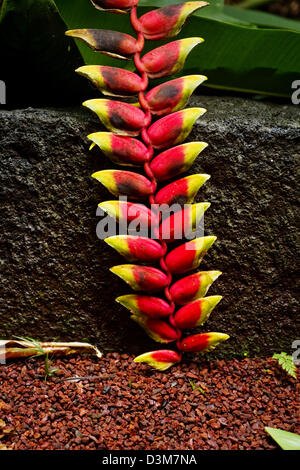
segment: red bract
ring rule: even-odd
[[[141,228],[145,228],[155,224],[157,220],[157,216],[148,208],[144,205],[140,204],[123,201],[107,201],[99,204],[99,206],[102,209],[112,217],[116,219],[117,222],[128,222],[126,223],[136,222],[136,226],[140,225]]]
[[[168,368],[177,363],[181,360],[181,356],[175,351],[169,350],[158,350],[142,354],[134,359],[134,362],[138,362],[145,363],[154,368],[161,371],[167,370]]]
[[[114,162],[120,165],[135,166],[143,165],[147,161],[149,160],[149,153],[147,148],[143,143],[136,139],[130,137],[117,135],[107,132],[99,132],[88,135],[88,139],[94,143],[91,146],[92,149],[96,144],[100,148],[103,153]]]
[[[101,182],[110,192],[116,196],[121,196],[119,195],[127,196],[133,199],[137,199],[144,198],[148,196],[152,193],[152,183],[148,179],[141,175],[136,173],[126,171],[116,170],[104,170],[95,173],[91,176]]]
[[[145,237],[125,235],[121,235],[117,236],[111,236],[104,241],[115,249],[128,260],[132,262],[145,262],[152,263],[160,259],[163,255],[163,250],[161,244],[154,240]]]
[[[211,204],[209,203],[197,203],[199,204],[190,205],[186,208],[175,213],[164,219],[159,228],[160,239],[161,238],[167,243],[183,239],[181,238],[189,236],[196,229],[205,212]]]
[[[109,270],[121,278],[130,285],[133,290],[140,291],[150,292],[160,290],[167,286],[169,281],[167,275],[159,269],[153,267],[145,266],[131,265],[126,265],[115,266]]]
[[[203,271],[183,278],[181,279],[171,286],[170,291],[171,296],[174,302],[180,305],[184,305],[197,299],[205,296],[208,290],[212,284],[222,273],[219,271]]]
[[[145,88],[145,84],[141,77],[134,73],[129,71],[114,67],[104,66],[87,65],[79,68],[75,71],[79,74],[89,79],[104,95],[108,95],[124,97],[136,95]]]
[[[155,40],[168,38],[176,36],[180,31],[187,17],[195,11],[200,8],[207,6],[208,2],[198,1],[191,2],[187,2],[176,5],[172,5],[160,8],[156,10],[148,12],[139,19],[142,25],[142,31],[146,39]]]
[[[204,353],[214,349],[220,342],[226,341],[229,337],[227,334],[211,332],[209,333],[205,333],[193,335],[185,338],[181,341],[179,346],[181,351],[199,353]]]
[[[181,329],[188,328],[192,328],[196,327],[201,326],[206,322],[208,318],[215,306],[219,303],[222,298],[221,296],[209,296],[211,297],[202,298],[195,301],[186,305],[177,311],[174,317],[175,323],[176,326]]]
[[[126,11],[135,6],[138,4],[139,0],[91,0],[92,3],[96,8],[100,10],[104,10],[119,13],[126,13]]]
[[[168,268],[172,273],[177,274],[184,273],[192,270],[197,268],[200,264],[203,258],[216,239],[216,236],[207,236],[205,237],[196,238],[176,248],[167,255],[165,260]]]
[[[165,204],[170,206],[174,204],[178,204],[182,205],[192,203],[201,186],[210,178],[210,175],[202,174],[197,174],[188,176],[174,182],[162,188],[157,194],[155,199],[157,204],[161,205]]]
[[[162,181],[173,177],[183,172],[188,170],[192,165],[195,159],[199,154],[203,150],[207,147],[207,144],[203,142],[190,142],[167,150],[155,157],[151,162],[150,166],[153,173],[155,177],[158,181]]]
[[[117,165],[143,166],[145,176],[139,173],[112,169],[99,171],[91,175],[98,180],[115,196],[127,196],[134,201],[144,199],[145,204],[123,201],[106,201],[99,204],[100,208],[116,220],[129,235],[113,235],[104,240],[129,261],[148,265],[125,264],[112,267],[111,271],[122,279],[134,290],[143,293],[120,296],[115,300],[130,311],[132,320],[138,323],[153,340],[162,343],[175,343],[179,352],[165,349],[145,353],[135,358],[135,362],[145,363],[163,372],[181,360],[182,351],[199,353],[211,350],[219,343],[228,339],[228,335],[221,333],[204,333],[182,338],[182,330],[202,326],[222,297],[216,295],[204,297],[213,282],[221,273],[217,271],[203,271],[195,273],[173,282],[172,276],[195,270],[217,237],[212,236],[198,237],[168,252],[168,244],[184,238],[190,239],[210,204],[205,202],[192,203],[200,188],[211,177],[206,174],[197,174],[184,177],[157,189],[158,184],[189,170],[196,158],[208,145],[204,142],[191,142],[183,144],[197,119],[205,113],[205,108],[185,108],[192,93],[207,78],[202,75],[190,75],[175,79],[159,85],[147,92],[149,78],[157,79],[179,72],[183,67],[188,54],[204,39],[197,37],[181,39],[161,46],[143,55],[144,39],[157,40],[169,38],[178,34],[188,16],[208,3],[201,1],[192,1],[163,7],[149,12],[138,18],[136,6],[139,0],[91,0],[96,9],[125,13],[130,10],[130,19],[137,38],[123,33],[100,29],[84,29],[67,31],[67,35],[80,39],[96,51],[124,59],[133,59],[136,70],[132,72],[115,67],[88,65],[78,68],[77,72],[87,78],[105,95],[125,98],[136,96],[139,102],[128,103],[106,99],[94,99],[86,101],[84,105],[96,113],[109,132],[94,132],[88,136],[92,148],[96,146]],[[160,292],[159,297],[142,294]],[[160,118],[152,122],[153,115]],[[152,207],[146,206],[146,199]]]
[[[67,31],[66,35],[79,39],[96,51],[114,57],[122,59],[130,59],[138,50],[138,45],[136,40],[131,36],[127,34],[109,30],[95,29],[76,29]]]
[[[183,142],[191,131],[193,126],[197,119],[205,113],[207,109],[201,108],[189,108],[184,110],[183,110],[164,117],[152,124],[148,130],[149,137],[154,148],[161,149]]]
[[[104,99],[92,99],[83,103],[83,105],[95,112],[104,125],[110,130],[115,132],[116,134],[136,136],[139,134],[145,123],[145,116],[144,112],[131,104]]]
[[[151,338],[155,341],[161,343],[168,343],[178,340],[178,335],[176,329],[171,326],[166,322],[161,320],[154,320],[149,318],[142,315],[132,315],[131,319],[138,323],[145,331],[148,335]]]
[[[207,77],[200,75],[192,75],[172,80],[167,82],[154,88],[146,95],[146,99],[152,113],[160,116],[182,109],[187,103],[195,88],[205,81]]]
[[[194,47],[203,42],[203,38],[188,38],[176,41],[175,41],[155,49],[144,56],[142,60],[143,66],[145,67],[147,74],[150,78],[159,78],[177,73],[183,68],[186,59],[188,55]]]
[[[157,297],[139,295],[132,294],[119,297],[115,300],[133,313],[137,315],[143,315],[153,319],[157,319],[170,316],[172,313],[172,309],[170,305],[164,300]]]

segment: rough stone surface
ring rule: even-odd
[[[1,257],[1,311],[0,336],[26,335],[41,339],[89,340],[104,349],[136,353],[156,347],[137,326],[128,319],[128,312],[114,301],[115,296],[130,292],[125,284],[109,272],[108,267],[124,262],[113,250],[96,237],[95,230],[98,219],[96,215],[97,203],[111,198],[108,192],[90,176],[94,171],[115,167],[96,150],[89,152],[86,134],[102,129],[97,119],[84,109],[27,109],[0,112],[2,224]],[[237,98],[198,97],[190,104],[208,107],[208,113],[198,121],[189,140],[206,140],[210,145],[198,158],[191,172],[208,172],[212,177],[199,192],[198,199],[213,202],[205,218],[206,233],[218,235],[218,240],[203,261],[202,269],[220,269],[224,273],[210,290],[210,294],[220,294],[224,296],[208,323],[206,329],[227,332],[232,336],[215,354],[221,356],[248,355],[267,355],[284,350],[290,353],[292,341],[299,337],[296,320],[296,165],[300,138],[299,109],[295,106],[263,103]]]

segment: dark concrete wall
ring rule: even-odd
[[[128,312],[114,301],[115,296],[130,292],[125,284],[108,271],[108,267],[125,261],[95,235],[97,202],[112,199],[108,192],[89,175],[95,171],[115,167],[96,150],[90,153],[85,135],[101,129],[98,120],[87,111],[79,109],[29,109],[0,112],[1,184],[2,201],[1,272],[0,338],[26,334],[39,339],[88,340],[107,350],[142,352],[155,346],[128,317]],[[296,321],[296,160],[299,155],[300,126],[298,108],[233,98],[195,97],[191,104],[207,107],[208,113],[198,121],[189,140],[206,140],[210,145],[198,158],[191,171],[210,173],[212,177],[199,192],[198,201],[211,201],[212,205],[205,217],[206,234],[216,234],[218,240],[203,261],[202,269],[220,269],[224,273],[210,290],[210,294],[220,294],[225,297],[215,310],[206,326],[206,330],[228,332],[232,338],[217,351],[219,356],[241,355],[269,355],[276,351],[291,351],[291,341],[300,336]]]

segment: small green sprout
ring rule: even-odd
[[[22,341],[24,341],[31,344],[33,349],[37,351],[36,355],[31,356],[34,357],[45,356],[45,360],[44,365],[45,369],[44,374],[44,380],[47,381],[47,379],[53,377],[55,373],[59,371],[59,368],[51,368],[51,361],[49,357],[49,352],[46,352],[43,348],[40,342],[30,337],[22,337],[16,336],[16,338]]]
[[[203,395],[205,392],[200,386],[196,387],[196,384],[193,382],[195,381],[189,380],[189,382],[193,391],[196,390],[200,391]]]

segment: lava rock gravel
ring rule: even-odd
[[[218,360],[207,362],[203,359],[191,362],[183,362],[164,373],[151,370],[146,365],[132,363],[133,357],[124,354],[108,353],[100,360],[88,357],[53,359],[51,367],[60,369],[44,381],[44,358],[33,358],[26,361],[11,362],[0,367],[0,449],[39,450],[92,450],[96,449],[115,450],[226,450],[275,449],[276,445],[264,431],[264,426],[275,427],[300,434],[298,382],[286,374],[273,359]]]

